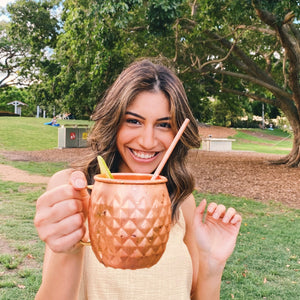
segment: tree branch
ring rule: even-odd
[[[225,57],[219,59],[211,60],[206,62],[201,65],[200,66],[200,70],[204,68],[205,66],[218,63],[222,62],[228,59],[228,58],[232,52],[236,44],[236,41],[234,44],[233,42],[231,47],[225,56]]]
[[[254,77],[260,78],[261,80],[265,81],[274,86],[276,86],[276,82],[251,59],[237,46],[235,46],[233,50],[233,52],[235,55],[235,59],[233,58],[235,65],[243,70],[247,73]],[[226,39],[221,37],[215,33],[207,31],[206,30],[206,34],[213,37],[221,43],[225,48],[230,49],[232,44],[231,42],[230,42]]]
[[[256,84],[262,87],[267,89],[275,94],[285,98],[291,99],[292,95],[286,92],[280,88],[276,86],[270,84],[256,77],[254,77],[247,75],[239,73],[232,72],[223,70],[215,70],[215,72],[233,77],[242,79]]]
[[[263,102],[269,104],[277,106],[279,104],[277,100],[273,99],[266,98],[256,94],[248,93],[248,92],[231,89],[224,87],[222,87],[221,90],[222,92],[229,93],[241,96],[244,96],[250,98],[254,100]]]
[[[259,9],[258,5],[257,0],[252,0],[253,5],[256,12],[259,18],[265,23],[272,27],[276,32],[284,49],[285,49],[286,55],[289,61],[289,76],[288,83],[293,95],[293,99],[297,107],[298,111],[300,111],[300,76],[299,78],[300,70],[300,40],[299,38],[300,34],[291,22],[294,17],[293,12],[288,12],[282,22],[278,22],[273,14],[263,10]]]
[[[239,29],[248,30],[257,31],[264,34],[267,34],[275,36],[276,34],[275,30],[272,30],[267,28],[263,28],[256,26],[240,25],[239,24],[236,28],[237,30]]]

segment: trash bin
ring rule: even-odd
[[[87,147],[87,138],[89,129],[88,125],[83,125],[69,124],[67,125],[63,125],[59,128],[58,129],[58,148],[82,148]]]

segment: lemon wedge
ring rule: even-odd
[[[113,179],[113,177],[109,169],[106,164],[105,160],[100,156],[97,156],[98,163],[100,168],[100,173],[103,174],[104,174],[109,178]]]

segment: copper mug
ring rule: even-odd
[[[169,235],[171,224],[171,203],[166,185],[167,179],[161,175],[156,180],[151,180],[152,174],[122,173],[113,173],[113,179],[108,178],[104,175],[100,174],[94,177],[95,181],[93,186],[89,205],[88,220],[90,242],[93,251],[100,262],[109,267],[124,269],[132,269],[149,268],[158,262],[165,250]]]

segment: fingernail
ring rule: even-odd
[[[84,188],[86,185],[85,181],[83,179],[79,178],[75,180],[75,184],[77,188]]]
[[[219,214],[218,213],[214,213],[213,216],[214,219],[218,219],[219,218]]]
[[[229,219],[229,217],[227,216],[223,218],[223,222],[226,223],[228,223]]]

